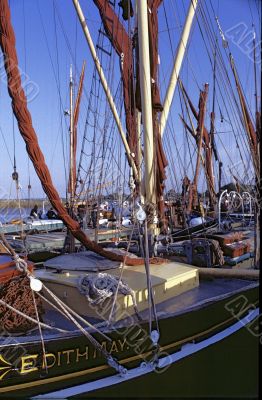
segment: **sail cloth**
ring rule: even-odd
[[[163,109],[160,98],[159,90],[157,81],[158,65],[158,18],[157,11],[163,0],[148,0],[148,6],[150,11],[148,14],[148,21],[149,43],[150,63],[151,85],[152,105],[152,109],[160,113]],[[142,111],[141,101],[140,82],[139,57],[138,44],[138,40],[136,40],[136,91],[135,96],[136,102],[136,106],[138,110]]]
[[[163,0],[149,0],[148,3],[149,10],[148,15],[149,44],[150,56],[150,66],[152,85],[151,84],[152,99],[152,103],[154,111],[162,111],[163,109],[160,98],[159,90],[157,81],[158,67],[158,9],[161,4]]]
[[[137,145],[136,124],[136,120],[134,100],[134,88],[133,84],[134,80],[134,73],[132,53],[133,44],[132,43],[132,39],[125,30],[125,28],[114,11],[109,2],[102,0],[93,0],[99,11],[105,31],[112,45],[120,58],[120,65],[123,88],[124,101],[127,135],[127,139],[131,153],[133,153],[135,157],[135,162],[137,166]]]
[[[121,61],[121,71],[123,84],[126,119],[127,139],[131,150],[135,155],[135,160],[137,160],[137,137],[136,130],[135,107],[141,111],[141,101],[139,79],[138,41],[135,40],[137,35],[134,35],[133,40],[128,34],[110,4],[102,0],[93,0],[99,10],[102,21],[106,32],[115,50],[120,57]],[[158,58],[158,20],[157,11],[163,0],[149,0],[148,5],[150,10],[148,17],[150,56],[150,68],[152,84],[151,88],[154,126],[154,133],[155,137],[157,166],[156,171],[156,185],[157,197],[160,215],[163,214],[163,195],[165,175],[165,169],[167,162],[162,145],[161,137],[157,120],[157,113],[163,109],[160,99],[159,89],[157,82]],[[134,67],[132,54],[133,46],[135,46],[137,63],[136,64],[136,80],[135,103],[134,102]]]
[[[148,0],[148,5],[149,9],[148,16],[149,41],[150,51],[150,67],[152,84],[151,85],[152,100],[153,114],[154,134],[156,146],[156,194],[159,216],[163,223],[163,229],[166,229],[164,218],[164,205],[163,194],[165,186],[164,183],[166,179],[165,169],[168,164],[163,147],[160,132],[158,120],[158,112],[162,112],[163,108],[161,103],[158,85],[158,14],[158,9],[162,2],[162,0]]]
[[[31,116],[27,106],[27,100],[21,84],[21,78],[18,66],[18,60],[15,45],[15,37],[11,21],[9,5],[7,0],[0,0],[0,45],[3,52],[8,83],[8,91],[11,98],[13,111],[18,123],[19,130],[26,144],[27,152],[34,166],[36,172],[41,182],[43,188],[53,206],[64,223],[70,230],[76,239],[78,239],[86,248],[111,260],[122,262],[124,261],[128,265],[140,265],[144,264],[144,260],[139,258],[135,259],[116,254],[105,250],[96,243],[92,241],[81,229],[78,222],[72,219],[68,214],[60,199],[59,195],[52,182],[51,176],[47,166],[42,152],[39,146],[37,136],[32,124]],[[161,261],[156,258],[155,262]]]

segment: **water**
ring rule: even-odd
[[[0,207],[0,222],[3,223],[7,223],[12,221],[13,220],[22,218],[23,220],[30,216],[31,206],[30,208],[26,207],[20,209],[20,211],[18,207],[6,207],[2,206],[4,207]],[[114,202],[109,202],[108,207],[109,210],[115,209],[115,213],[116,217],[119,217],[119,215],[126,217],[130,215],[130,210],[128,206],[124,207],[121,207],[117,204],[112,203]],[[43,208],[41,207],[40,206],[39,210]]]
[[[3,223],[7,223],[13,220],[22,218],[23,219],[29,217],[31,209],[26,207],[19,210],[19,208],[13,207],[1,207],[0,210],[0,222]]]

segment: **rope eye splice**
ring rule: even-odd
[[[14,261],[16,265],[17,270],[21,272],[25,272],[23,273],[28,274],[28,266],[25,260],[21,258],[18,254],[14,254],[12,257],[12,258]]]
[[[42,283],[39,279],[36,278],[29,272],[27,262],[23,259],[17,254],[16,254],[12,257],[16,265],[16,267],[18,270],[19,271],[25,273],[28,277],[30,281],[30,285],[31,289],[35,292],[40,292],[42,289],[43,284]]]
[[[146,217],[146,213],[140,204],[138,202],[136,203],[139,208],[139,209],[136,214],[136,217],[138,221],[140,224],[141,225],[145,222],[147,215]]]

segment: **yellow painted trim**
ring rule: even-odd
[[[9,387],[0,388],[0,393],[3,393],[12,391],[31,387],[40,386],[44,384],[46,384],[78,377],[87,374],[101,370],[109,368],[109,366],[107,365],[104,365],[100,366],[81,371],[73,372],[75,373],[70,373],[65,375],[57,376],[45,379],[39,380],[33,382],[29,382],[16,385]]]
[[[8,387],[0,388],[0,393],[4,393],[42,385],[64,380],[73,379],[84,375],[103,370],[108,369],[109,365],[105,364],[100,366],[92,368],[85,370],[75,372],[64,375],[58,376],[53,377],[26,383],[15,385]],[[236,319],[236,316],[232,316],[226,320],[200,333],[186,338],[171,344],[161,347],[161,351],[169,349],[177,346],[189,341],[191,341],[202,336],[235,319]],[[133,356],[127,358],[119,361],[120,364],[124,364],[138,359],[143,358],[152,353],[149,350],[148,352]]]

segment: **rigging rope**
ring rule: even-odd
[[[0,20],[0,43],[4,55],[6,74],[7,72],[9,94],[12,100],[13,111],[17,119],[20,132],[26,144],[27,151],[34,165],[37,174],[41,182],[43,188],[48,196],[51,203],[64,223],[70,230],[76,239],[77,239],[87,248],[109,259],[122,262],[123,256],[105,250],[90,239],[81,229],[79,223],[69,216],[66,209],[62,204],[58,193],[53,184],[51,176],[46,164],[43,154],[39,146],[37,136],[32,124],[32,120],[27,105],[25,94],[21,84],[21,78],[19,70],[16,50],[15,45],[15,37],[10,17],[10,12],[7,0],[3,0],[0,4],[1,19]],[[126,263],[129,265],[144,265],[143,259],[137,259],[127,258]],[[159,262],[159,259],[156,259],[152,262]]]
[[[241,129],[241,121],[237,120],[234,112],[234,108],[231,97],[232,96],[235,106],[241,119],[241,112],[235,95],[233,89],[232,85],[230,81],[228,73],[223,60],[222,55],[218,47],[218,74],[220,75],[221,81],[217,81],[220,94],[222,100],[224,104],[229,120],[231,120],[231,116],[234,118],[236,126],[238,125],[240,131]],[[201,5],[200,9],[207,35],[212,44],[211,45],[214,49],[215,37],[215,33],[212,33],[212,29],[209,26],[209,22],[210,18],[205,17],[205,12],[202,5]],[[211,64],[212,64],[211,57],[209,53],[208,46],[205,39],[198,16],[197,15],[197,20],[202,38],[204,42]],[[225,102],[225,96],[221,93],[228,93],[228,100],[232,111],[230,115]],[[247,138],[240,138],[240,142],[241,140],[245,140],[246,144],[242,146],[242,148],[246,154],[248,159],[247,148]],[[245,169],[245,163],[239,145],[237,144],[237,148],[239,149],[240,157]],[[236,133],[234,128],[232,122],[230,122],[234,135],[236,143],[238,142]],[[230,92],[228,92],[228,87],[223,80],[223,76],[220,74],[224,74],[228,85],[229,85]],[[222,84],[223,90],[221,88],[220,84]]]

